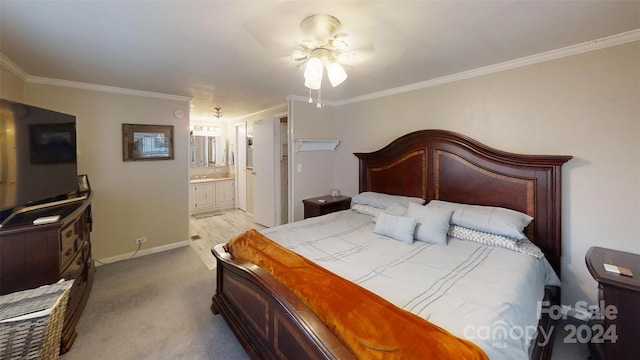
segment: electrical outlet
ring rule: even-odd
[[[147,242],[147,237],[140,237],[135,240],[136,242],[136,244],[141,244]]]

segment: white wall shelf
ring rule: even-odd
[[[295,139],[295,149],[297,152],[302,151],[334,151],[338,145],[340,141],[338,140],[314,139]]]

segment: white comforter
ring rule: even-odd
[[[480,346],[491,359],[529,359],[529,344],[537,330],[539,302],[544,296],[544,285],[559,285],[559,281],[546,259],[538,259],[506,249],[450,238],[447,246],[435,245],[417,241],[410,245],[375,234],[373,217],[348,210],[321,216],[260,231],[271,239],[327,269],[381,296],[397,306],[416,314],[460,337],[468,339]]]

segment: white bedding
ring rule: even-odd
[[[325,268],[381,296],[397,306],[416,314],[460,337],[468,339],[480,346],[491,359],[528,359],[530,341],[537,331],[539,301],[544,297],[544,285],[560,285],[559,280],[546,260],[538,259],[506,249],[450,238],[447,246],[435,245],[417,241],[410,245],[374,233],[373,217],[349,210],[339,212],[262,230],[269,238]]]

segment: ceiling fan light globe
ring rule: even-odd
[[[327,74],[331,84],[334,88],[338,86],[347,79],[348,76],[345,71],[343,67],[337,62],[333,62],[327,66]]]
[[[305,81],[304,85],[308,88],[314,90],[319,90],[321,87],[321,78],[319,79],[305,79]]]
[[[324,70],[323,69],[323,65],[320,59],[316,58],[311,58],[306,65],[304,76],[305,80],[305,86],[311,89],[316,90],[320,88]]]

